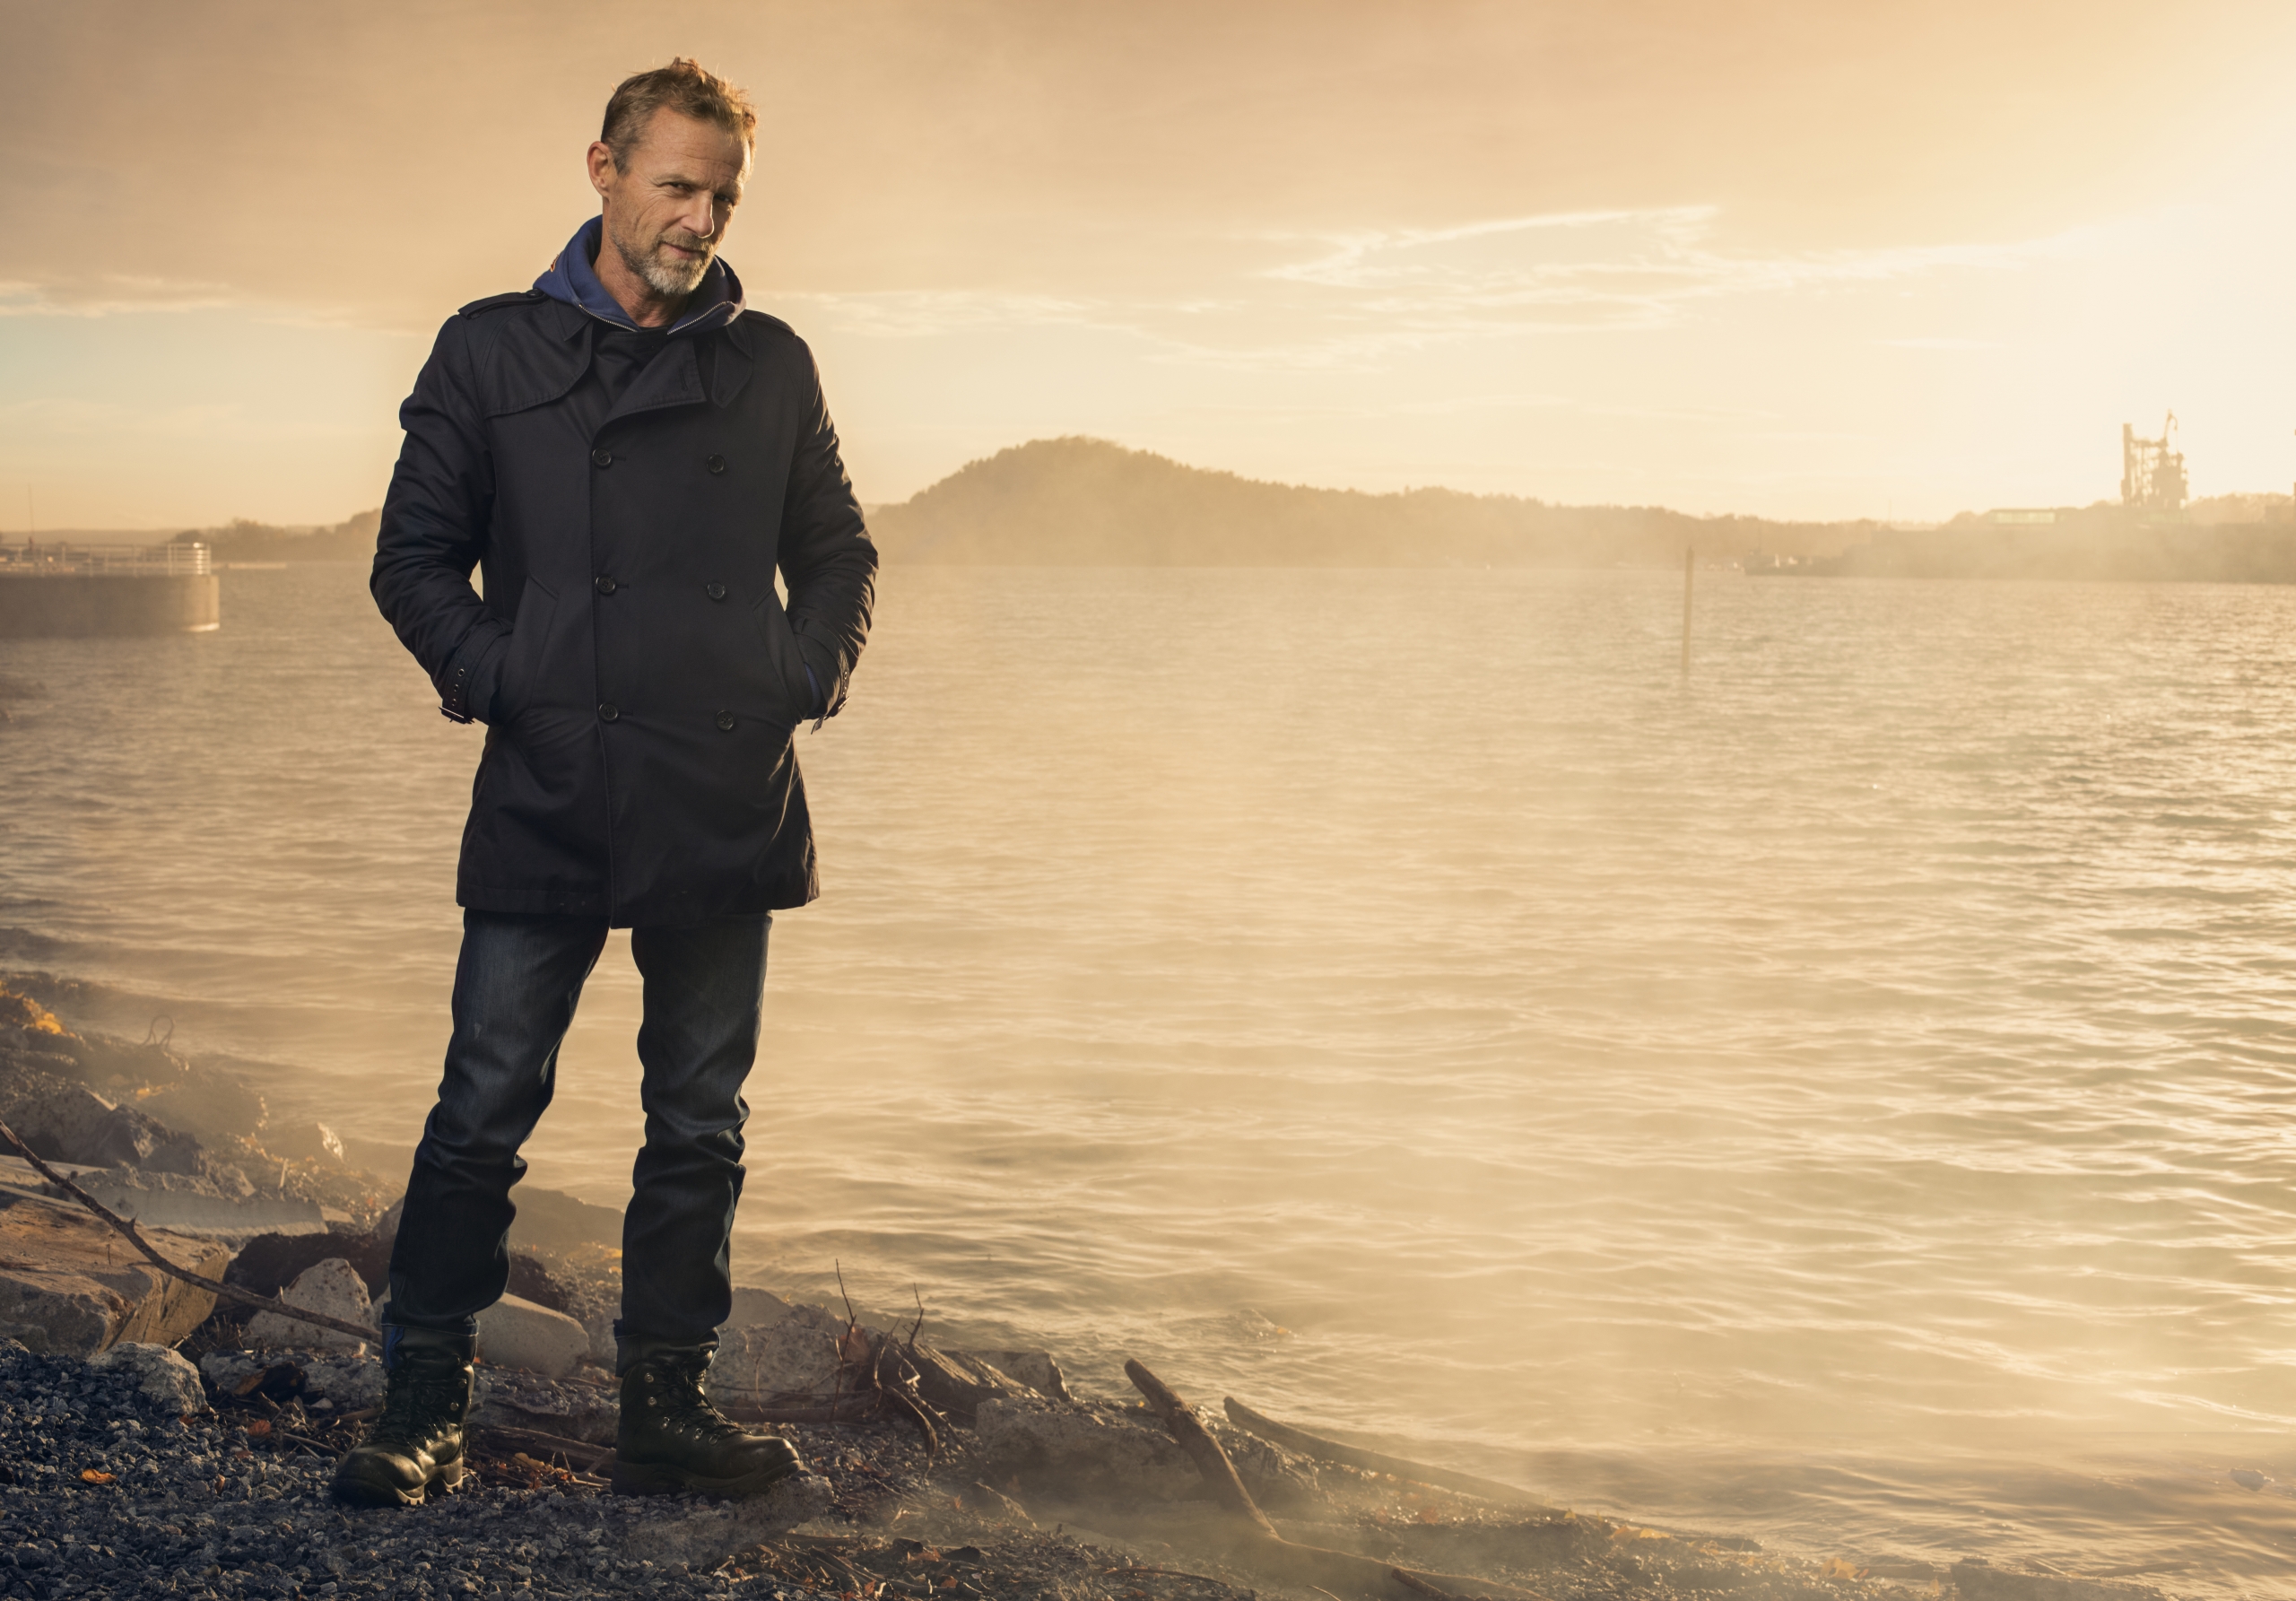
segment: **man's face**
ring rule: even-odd
[[[655,111],[639,143],[628,152],[627,167],[618,166],[603,142],[591,146],[589,164],[593,184],[602,196],[604,239],[631,273],[664,298],[679,298],[692,292],[711,264],[742,192],[749,163],[749,150],[738,135],[665,108]]]

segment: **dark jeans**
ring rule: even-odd
[[[491,913],[467,910],[453,996],[453,1031],[438,1098],[416,1153],[390,1266],[389,1322],[465,1334],[506,1290],[512,1188],[526,1170],[518,1152],[552,1101],[559,1049],[608,931],[604,918]],[[625,1353],[634,1339],[689,1346],[710,1340],[730,1313],[729,1236],[743,1183],[746,1105],[739,1093],[758,1047],[770,916],[728,918],[691,927],[633,929],[631,949],[643,979],[644,1018],[638,1036],[646,1131],[623,1225],[622,1338]]]

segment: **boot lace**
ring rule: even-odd
[[[433,1442],[443,1430],[454,1422],[453,1408],[461,1388],[457,1371],[436,1372],[411,1365],[392,1375],[387,1388],[383,1410],[367,1440],[370,1446],[422,1448]]]
[[[663,1427],[711,1443],[748,1433],[741,1425],[725,1417],[708,1398],[700,1386],[705,1362],[657,1361],[655,1365],[657,1379],[655,1402]]]

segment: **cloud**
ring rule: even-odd
[[[2000,348],[1998,342],[1966,337],[1940,335],[1880,339],[1874,342],[1884,346],[1906,349],[1962,352],[1987,350]]]
[[[246,304],[244,297],[221,283],[110,274],[83,282],[0,281],[0,317],[100,317],[122,313],[170,312],[221,309]]]
[[[1650,331],[1679,326],[1702,306],[1735,300],[1870,288],[1952,273],[2013,271],[2070,248],[2069,239],[1771,253],[1727,249],[1718,244],[1718,208],[1702,205],[1500,217],[1440,229],[1361,231],[1255,239],[1295,252],[1272,266],[1245,266],[1243,251],[1206,252],[1207,275],[1155,294],[1061,297],[951,290],[805,295],[838,331],[867,337],[920,338],[1046,326],[1088,327],[1143,343],[1150,361],[1239,370],[1376,370],[1405,353],[1447,344],[1555,334]]]

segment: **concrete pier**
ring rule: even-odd
[[[33,544],[0,547],[0,638],[134,636],[213,631],[220,627],[220,582],[204,544],[141,546]]]

